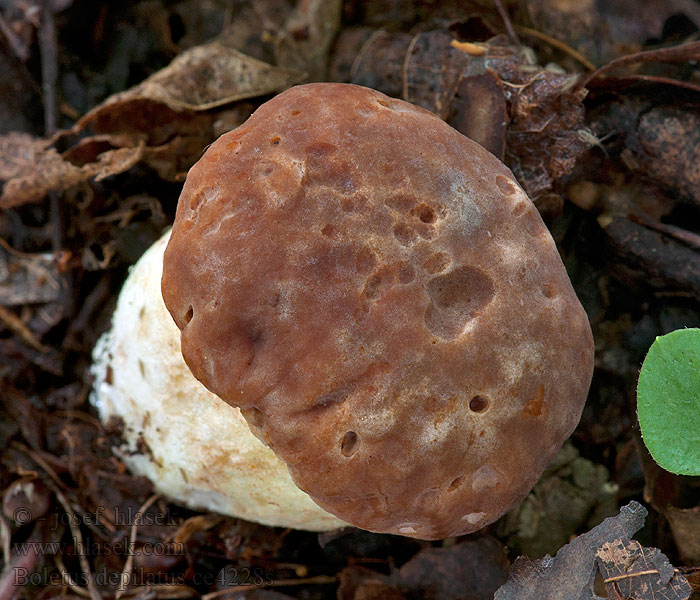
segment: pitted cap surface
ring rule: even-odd
[[[360,86],[322,83],[294,87],[264,104],[243,125],[216,141],[189,173],[179,203],[173,232],[164,258],[163,298],[182,334],[182,353],[193,374],[218,396],[241,409],[253,432],[285,461],[296,484],[326,510],[361,528],[433,540],[474,531],[497,519],[525,496],[579,420],[592,375],[593,347],[589,322],[572,288],[553,241],[533,205],[502,162],[427,111]]]

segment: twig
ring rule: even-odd
[[[371,46],[378,37],[386,32],[380,29],[373,32],[367,40],[363,44],[354,60],[350,70],[350,80],[352,81],[357,74],[361,63]]]
[[[502,0],[494,0],[494,3],[503,21],[509,36],[515,45],[520,46],[521,43],[511,22],[507,12],[501,1]]]
[[[41,17],[38,34],[41,57],[43,102],[44,110],[44,127],[46,136],[50,137],[57,131],[57,111],[56,84],[58,77],[58,52],[56,26],[50,0],[43,0],[41,7]],[[52,247],[55,253],[62,248],[63,231],[62,212],[58,194],[53,190],[49,195],[50,217],[52,225]]]
[[[608,583],[645,575],[659,574],[658,570],[652,569],[654,570],[649,570],[636,572],[610,577],[603,580],[604,583]]]
[[[38,255],[36,253],[24,252],[17,250],[8,243],[4,238],[0,237],[0,246],[6,250],[9,253],[18,258],[34,258]]]
[[[55,410],[55,415],[65,417],[69,419],[79,420],[94,426],[99,430],[103,430],[103,426],[101,422],[96,418],[81,411],[75,410]],[[81,398],[86,398],[81,394]]]
[[[101,600],[101,596],[98,590],[91,572],[89,563],[85,552],[85,548],[81,532],[77,522],[77,516],[61,491],[57,486],[54,490],[57,498],[69,516],[69,525],[74,541],[75,546],[78,551],[81,568],[86,577],[88,590],[91,600]]]
[[[87,580],[88,591],[90,595],[91,600],[103,600],[98,590],[91,572],[89,563],[85,552],[85,548],[80,529],[77,524],[78,520],[75,512],[70,505],[67,499],[60,488],[63,484],[58,476],[54,471],[39,454],[22,444],[15,442],[11,445],[19,449],[28,456],[48,474],[51,480],[46,482],[55,494],[60,503],[69,517],[69,526],[74,540],[74,544],[78,554],[81,567]]]
[[[26,343],[34,349],[43,353],[48,352],[49,348],[43,345],[34,335],[27,325],[13,312],[0,304],[0,320],[14,333],[22,339]]]
[[[569,55],[583,65],[587,69],[590,71],[595,71],[595,65],[588,60],[588,59],[565,43],[557,39],[532,28],[518,26],[517,31],[526,36],[537,39],[546,43]]]
[[[677,226],[662,223],[644,215],[633,213],[628,216],[631,221],[669,236],[689,246],[694,249],[700,249],[700,235],[694,233]]]
[[[56,131],[57,125],[56,84],[58,75],[57,56],[57,47],[56,28],[50,1],[44,0],[42,3],[40,24],[38,34],[41,58],[43,99],[44,109],[44,126],[47,136],[51,136]]]
[[[158,494],[154,494],[146,500],[138,510],[134,522],[131,527],[129,549],[126,562],[120,578],[120,583],[115,595],[116,600],[120,599],[126,591],[133,569],[134,552],[132,550],[135,544],[138,529],[143,513],[161,496]]]
[[[77,595],[84,598],[89,598],[91,597],[89,592],[80,586],[73,580],[71,575],[67,570],[61,556],[61,555],[54,555],[54,560],[61,575],[61,581]]]
[[[0,545],[2,549],[3,559],[4,564],[3,573],[10,568],[11,560],[11,533],[6,519],[0,514]]]
[[[600,78],[604,74],[616,68],[636,63],[655,62],[682,62],[692,60],[700,60],[700,42],[691,42],[671,47],[659,49],[636,52],[613,60],[586,76],[580,79],[574,89],[579,89],[587,86],[594,79]]]
[[[4,35],[9,47],[17,58],[24,62],[28,60],[29,56],[29,48],[13,30],[11,26],[5,21],[0,13],[0,32]]]
[[[402,66],[402,99],[409,102],[408,91],[408,71],[411,55],[420,36],[420,33],[413,36],[407,48]]]
[[[539,72],[529,80],[522,84],[515,84],[502,80],[500,80],[502,84],[512,88],[523,89],[529,86],[544,76],[544,72]]]
[[[588,85],[589,88],[605,85],[611,86],[617,83],[624,85],[640,82],[647,82],[656,84],[669,85],[686,89],[696,92],[700,92],[700,85],[689,81],[680,80],[667,77],[651,75],[637,74],[633,74],[620,77],[615,76],[603,78],[602,81],[591,81]]]

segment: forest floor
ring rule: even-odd
[[[12,0],[0,2],[0,492],[4,500],[0,517],[0,598],[215,598],[468,599],[507,598],[594,598],[593,591],[606,598],[687,598],[700,589],[700,478],[675,476],[657,467],[644,448],[636,417],[636,381],[646,351],[658,335],[700,323],[700,3],[693,0],[593,1],[321,0],[200,1]],[[531,494],[517,509],[476,534],[434,543],[352,529],[321,534],[267,527],[229,517],[192,512],[155,495],[148,479],[132,476],[112,450],[121,444],[119,428],[104,428],[89,401],[91,352],[100,334],[106,331],[127,270],[172,222],[184,176],[208,145],[222,133],[240,125],[264,100],[296,83],[326,80],[358,83],[427,108],[504,160],[535,204],[555,240],[576,291],[590,319],[596,346],[595,374],[580,425]],[[140,511],[164,519],[118,519]],[[21,553],[22,546],[47,542],[38,552]],[[531,561],[558,553],[555,563]],[[147,545],[160,544],[161,552],[145,553]]]

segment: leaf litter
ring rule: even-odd
[[[497,598],[595,598],[606,585],[608,597],[687,598],[690,585],[700,588],[694,567],[673,569],[661,553],[632,540],[644,509],[632,507],[565,544],[552,559],[517,558],[510,572],[498,525],[474,537],[428,544],[351,530],[321,535],[277,530],[214,515],[197,515],[153,495],[148,481],[131,476],[110,448],[119,445],[122,423],[99,424],[87,406],[89,355],[98,334],[105,329],[126,270],[171,221],[182,179],[210,142],[243,121],[268,96],[300,81],[329,79],[362,83],[426,107],[503,158],[535,201],[556,240],[575,287],[591,317],[599,349],[596,376],[584,418],[573,439],[595,487],[610,490],[603,464],[619,487],[617,500],[646,497],[655,509],[649,517],[654,543],[675,561],[697,564],[697,484],[690,478],[653,475],[642,452],[627,452],[623,472],[620,448],[632,448],[634,416],[627,403],[643,353],[657,334],[700,323],[696,300],[700,278],[696,124],[698,114],[697,6],[684,0],[652,0],[634,8],[628,3],[508,2],[470,1],[408,2],[271,0],[222,6],[185,0],[167,5],[150,1],[138,3],[139,23],[158,29],[150,38],[165,67],[154,69],[137,43],[128,48],[142,75],[97,105],[88,102],[82,119],[74,108],[92,93],[74,84],[92,75],[62,58],[58,67],[73,78],[58,79],[62,130],[45,139],[19,132],[0,134],[0,385],[5,401],[0,410],[0,487],[9,491],[32,485],[58,528],[36,522],[20,527],[3,511],[0,532],[5,563],[45,575],[27,594],[53,597],[49,575],[60,575],[60,593],[66,597],[114,596],[116,587],[87,585],[86,573],[152,574],[122,592],[124,597],[285,598],[491,598],[500,585]],[[1,15],[15,33],[0,53],[22,98],[36,97],[42,86],[26,84],[37,73],[20,62],[34,44],[33,2],[1,5]],[[94,5],[94,22],[84,18],[85,5],[63,3],[56,21],[62,57],[75,51],[62,33],[86,22],[83,38],[100,48],[119,27],[123,40],[146,39],[112,7]],[[109,548],[133,535],[136,546],[178,539],[180,551],[153,556],[93,555],[81,558],[75,551],[76,530],[63,520],[77,518],[83,542]],[[559,519],[542,509],[542,492],[530,495],[524,509],[558,532],[552,539],[569,540],[600,518]],[[21,539],[63,542],[56,554],[21,559],[11,545]],[[146,506],[147,515],[168,515],[167,525],[124,526],[119,514]],[[236,585],[234,573],[257,568],[270,576],[273,589]],[[22,107],[8,106],[9,123],[31,122]],[[574,467],[561,489],[580,488]],[[110,74],[125,59],[110,49]],[[0,599],[16,591],[0,576]],[[210,584],[195,586],[194,574],[212,576]],[[84,51],[75,64],[96,64]],[[94,523],[95,510],[103,506],[110,509]]]

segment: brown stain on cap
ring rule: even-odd
[[[165,303],[181,330],[183,355],[194,375],[220,397],[256,418],[252,428],[288,465],[295,482],[326,510],[361,528],[433,539],[469,533],[495,520],[525,496],[579,419],[592,374],[593,348],[590,327],[546,227],[508,169],[492,155],[425,110],[355,85],[321,83],[293,87],[261,106],[244,125],[218,139],[190,171],[179,202],[173,232],[165,254],[162,287]],[[547,390],[547,414],[531,419],[542,404],[525,404],[533,389]]]
[[[523,410],[523,416],[528,417],[537,417],[541,415],[543,411],[545,391],[544,385],[540,385],[536,396],[527,402]]]

